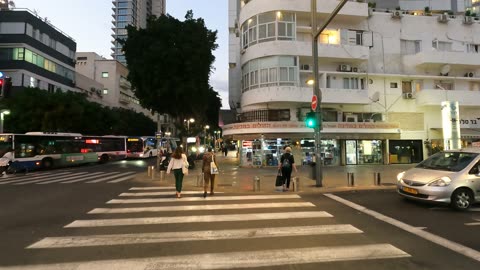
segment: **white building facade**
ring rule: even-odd
[[[455,119],[460,125],[463,146],[474,144],[480,137],[480,24],[474,20],[467,20],[462,16],[416,16],[406,12],[373,12],[365,1],[349,1],[319,37],[319,85],[322,93],[321,102],[323,122],[321,150],[326,165],[344,165],[414,163],[421,161],[430,153],[444,147],[441,105],[442,101],[455,101],[459,103],[460,119]],[[313,87],[307,84],[313,77],[310,1],[260,0],[229,0],[230,106],[237,111],[238,123],[223,126],[223,136],[239,141],[241,164],[245,166],[275,166],[285,144],[294,146],[297,163],[307,164],[311,162],[313,153],[313,130],[304,125],[305,114],[310,111]],[[335,0],[316,1],[319,21],[324,20],[339,3]]]

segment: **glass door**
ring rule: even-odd
[[[357,163],[357,141],[355,140],[346,140],[346,164],[349,165],[356,165]]]

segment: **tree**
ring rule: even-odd
[[[215,58],[211,52],[218,47],[216,43],[217,31],[207,30],[203,18],[194,19],[192,11],[188,11],[183,22],[169,15],[163,15],[159,17],[152,17],[148,20],[146,29],[138,29],[132,26],[127,27],[128,33],[128,39],[124,41],[119,40],[123,45],[123,49],[129,69],[128,78],[134,89],[135,94],[142,106],[160,114],[168,114],[177,119],[177,125],[181,127],[184,119],[194,116],[197,122],[218,124],[218,112],[221,106],[221,101],[218,95],[209,85],[209,78]],[[210,111],[218,111],[216,115]]]

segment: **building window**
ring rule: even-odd
[[[244,92],[255,88],[262,87],[285,85],[290,86],[294,86],[298,84],[298,70],[296,58],[292,56],[275,56],[271,57],[267,57],[255,59],[248,62],[242,67],[242,92]]]
[[[401,54],[406,55],[410,55],[415,54],[420,52],[421,48],[420,46],[421,42],[422,41],[416,40],[401,40]]]
[[[108,92],[109,90],[105,88],[104,90],[103,88],[103,95],[108,95]]]
[[[48,83],[48,90],[47,88],[48,93],[54,93],[55,90],[55,86],[52,84]]]
[[[109,77],[109,73],[107,72],[102,72],[102,78],[108,78]]]
[[[432,47],[439,51],[451,51],[452,49],[452,43],[448,42],[441,41],[435,40],[434,40],[432,42]]]
[[[390,88],[398,88],[398,83],[394,82],[391,82],[390,84]]]
[[[250,18],[241,26],[242,38],[242,48],[246,48],[255,44],[258,42],[264,42],[276,40],[295,40],[295,22],[296,18],[294,13],[284,12],[279,11],[275,12],[266,12]]]

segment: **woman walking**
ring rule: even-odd
[[[181,193],[183,181],[184,173],[185,170],[188,170],[188,163],[187,158],[185,154],[183,154],[183,151],[181,147],[177,147],[171,157],[167,170],[167,174],[171,174],[170,173],[172,169],[174,174],[175,179],[176,195],[177,198],[181,198]]]
[[[278,167],[279,171],[281,169],[283,177],[284,177],[283,191],[288,191],[289,189],[290,182],[291,178],[292,170],[293,168],[297,174],[297,169],[295,165],[294,158],[290,151],[292,151],[290,147],[285,147],[285,152],[281,157]]]
[[[214,153],[213,152],[211,147],[208,147],[208,152],[204,154],[203,159],[203,164],[202,168],[204,175],[204,195],[203,193],[204,199],[207,195],[207,191],[210,184],[210,195],[213,196],[214,194],[215,176],[216,175],[211,173],[211,162],[214,162],[215,165],[217,165]]]

